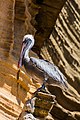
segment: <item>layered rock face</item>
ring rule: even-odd
[[[40,51],[40,50],[43,45],[44,41],[49,38],[50,35],[53,29],[53,27],[55,24],[57,18],[62,8],[62,7],[66,1],[67,0],[61,0],[63,1],[59,0],[55,0],[57,1],[51,0],[52,1],[46,0],[40,0],[42,1],[36,0],[32,0],[32,2],[31,2],[29,7],[28,5],[28,8],[32,18],[31,19],[31,24],[36,28],[35,37],[36,40],[35,45],[33,49],[39,56],[40,54],[39,55]]]
[[[80,92],[80,86],[79,88],[80,80],[79,76],[80,70],[80,59],[79,55],[80,57],[80,51],[79,53],[80,47],[80,37],[79,39],[80,34],[80,30],[79,26],[80,22],[79,20],[80,18],[79,13],[80,15],[80,6],[78,6],[78,4],[74,1],[67,1],[62,10],[56,22],[56,24],[54,28],[51,37],[50,35],[50,40],[47,40],[45,44],[47,45],[48,54],[49,54],[52,60],[57,65],[58,65],[63,72],[66,76],[68,78],[68,82],[80,93],[79,90]]]
[[[0,2],[0,12],[1,10],[0,15],[0,49],[1,53],[0,51],[0,57],[3,58],[5,57],[9,57],[9,53],[10,53],[13,43],[13,38],[14,24],[14,8],[15,4],[14,0],[10,1],[12,0],[9,0],[5,2],[5,0],[1,1]]]
[[[47,87],[51,94],[55,95],[56,97],[56,103],[53,107],[50,113],[51,114],[53,119],[61,120],[79,120],[80,118],[80,26],[80,1],[78,0],[55,0],[40,0],[42,1],[36,0],[7,0],[6,2],[3,0],[4,1],[0,1],[0,35],[1,40],[0,41],[0,119],[3,120],[14,120],[18,118],[21,112],[25,102],[26,101],[28,100],[40,85],[40,83],[34,82],[30,76],[25,72],[23,68],[22,69],[20,73],[20,77],[18,81],[16,77],[18,71],[17,64],[20,52],[21,42],[24,35],[30,33],[34,35],[36,41],[33,50],[35,52],[41,57],[50,61],[57,65],[66,77],[69,84],[69,90],[71,91],[63,91],[59,86],[49,85]],[[32,52],[31,51],[31,55],[38,57]]]

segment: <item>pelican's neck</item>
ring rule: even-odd
[[[24,58],[28,63],[30,61],[29,54],[29,50],[28,48],[25,52],[24,57]]]
[[[34,38],[33,40],[28,42],[28,44],[25,49],[24,59],[28,62],[30,61],[29,52],[33,46],[34,44]]]

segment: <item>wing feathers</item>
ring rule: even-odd
[[[60,71],[57,66],[56,66],[48,61],[40,59],[39,59],[32,57],[30,58],[34,65],[35,63],[37,67],[46,73],[47,73],[48,76],[52,78],[57,82],[64,84],[65,84],[67,87],[66,82],[65,78],[66,79],[65,77]]]

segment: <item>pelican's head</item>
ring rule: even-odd
[[[26,52],[27,54],[29,50],[33,47],[34,43],[34,39],[33,35],[27,34],[29,35],[25,35],[23,38],[21,51],[19,60],[18,65],[18,67],[21,67],[23,64],[23,59]]]

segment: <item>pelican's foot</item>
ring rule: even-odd
[[[40,88],[39,87],[35,93],[36,94],[38,92],[45,92],[46,94],[46,90],[45,85],[42,85]]]

